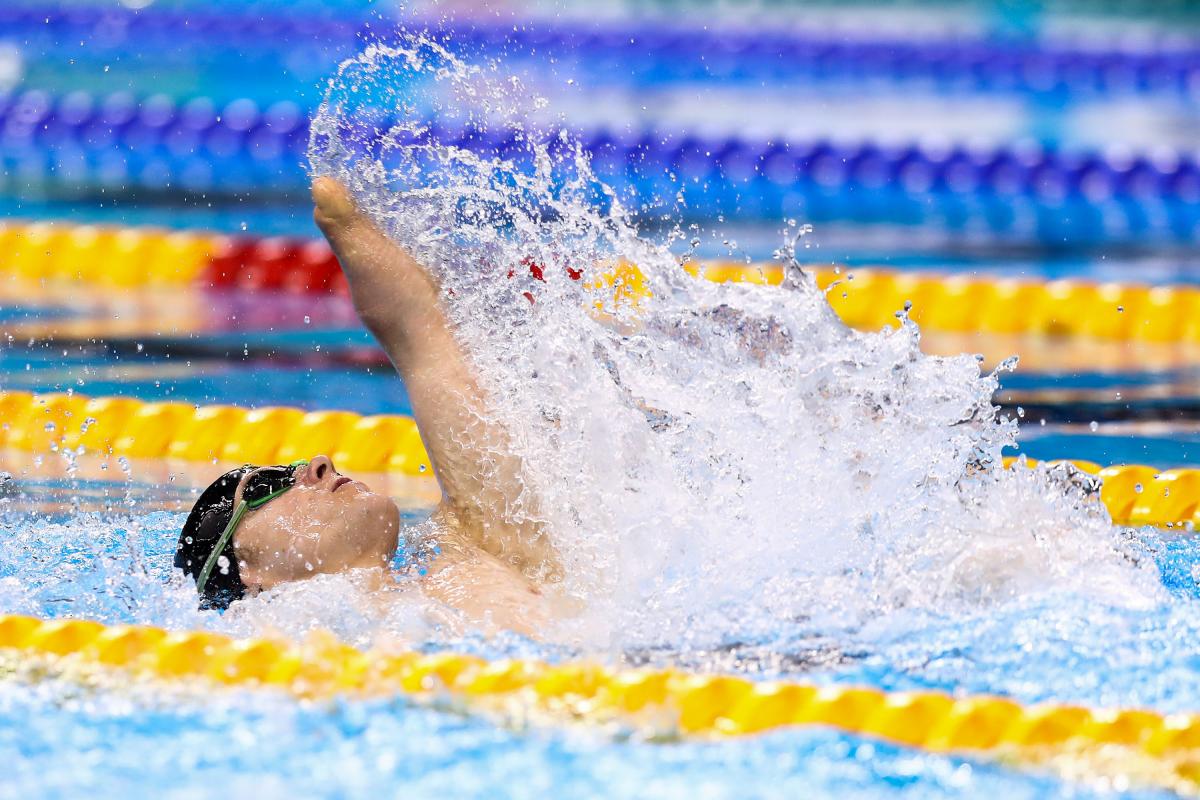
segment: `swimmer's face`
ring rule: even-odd
[[[250,589],[268,589],[280,583],[307,578],[318,573],[335,573],[354,568],[387,566],[396,551],[399,531],[399,510],[389,497],[372,492],[365,484],[340,475],[329,458],[322,455],[297,468],[295,486],[257,509],[248,512],[236,529],[234,545],[242,580]],[[235,506],[240,500],[247,481],[254,472],[241,479],[234,498]]]

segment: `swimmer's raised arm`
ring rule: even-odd
[[[414,416],[445,497],[438,512],[444,523],[492,554],[530,574],[545,578],[557,576],[559,569],[554,552],[537,521],[510,518],[522,494],[521,463],[511,452],[506,434],[489,413],[482,390],[446,316],[439,287],[431,274],[360,212],[346,188],[332,178],[320,177],[313,182],[314,218],[331,245],[348,280],[356,310],[398,370],[408,391]]]

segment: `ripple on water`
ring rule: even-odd
[[[373,796],[524,798],[548,797],[608,798],[892,797],[994,797],[1031,798],[1058,795],[1089,797],[1101,792],[970,760],[926,754],[813,728],[738,740],[649,745],[615,739],[591,729],[508,730],[481,719],[413,706],[401,701],[298,703],[266,693],[219,692],[209,695],[138,693],[136,689],[80,691],[76,684],[52,680],[32,685],[0,680],[0,752],[7,766],[0,797],[226,797],[246,793],[259,798]],[[1131,796],[1169,796],[1149,791]]]

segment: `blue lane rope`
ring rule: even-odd
[[[824,83],[881,79],[948,92],[999,92],[1082,99],[1131,94],[1173,94],[1188,99],[1200,99],[1200,46],[1175,44],[1165,38],[1136,49],[972,37],[914,41],[901,39],[847,40],[817,33],[754,28],[689,29],[635,21],[598,26],[540,21],[515,25],[478,22],[430,26],[456,50],[516,56],[531,52],[586,59],[592,78],[651,84],[702,80]],[[277,9],[255,14],[150,8],[137,10],[101,7],[45,8],[35,5],[0,4],[0,28],[33,44],[62,43],[78,55],[104,50],[144,54],[150,49],[175,50],[188,45],[260,57],[264,52],[287,53],[302,45],[325,45],[325,57],[334,58],[341,46],[368,39],[387,38],[392,21],[296,13],[284,16]],[[79,40],[90,45],[79,53]]]
[[[1188,154],[1156,158],[1003,146],[985,149],[890,146],[872,142],[789,141],[594,130],[579,134],[599,177],[648,208],[671,208],[682,189],[684,216],[776,220],[784,216],[925,225],[1049,241],[1105,240],[1154,234],[1187,241],[1195,239],[1200,218],[1200,165]],[[19,191],[31,187],[72,192],[116,191],[304,193],[309,179],[303,167],[309,134],[307,117],[298,105],[285,101],[264,108],[247,99],[220,106],[203,97],[178,104],[162,96],[140,99],[126,93],[96,97],[80,92],[60,96],[27,91],[0,98],[0,190]],[[514,131],[454,130],[433,123],[426,137],[488,154],[513,152]]]

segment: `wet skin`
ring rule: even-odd
[[[349,283],[356,311],[392,361],[405,384],[417,424],[444,497],[433,514],[435,534],[429,550],[437,553],[418,582],[424,594],[457,610],[469,621],[485,629],[505,628],[534,636],[543,635],[550,620],[561,612],[543,595],[543,586],[562,580],[556,551],[529,509],[531,493],[521,480],[522,464],[509,447],[506,433],[489,412],[485,396],[445,314],[440,288],[427,270],[379,230],[357,207],[345,187],[330,178],[317,178],[313,185],[314,219],[333,247]],[[393,502],[359,482],[345,482],[327,456],[318,456],[296,472],[297,486],[246,515],[235,534],[234,545],[242,579],[251,593],[318,574],[362,568],[385,569],[398,544],[399,514]],[[512,520],[509,509],[526,503],[520,522]],[[247,478],[243,478],[234,500],[239,500]]]

